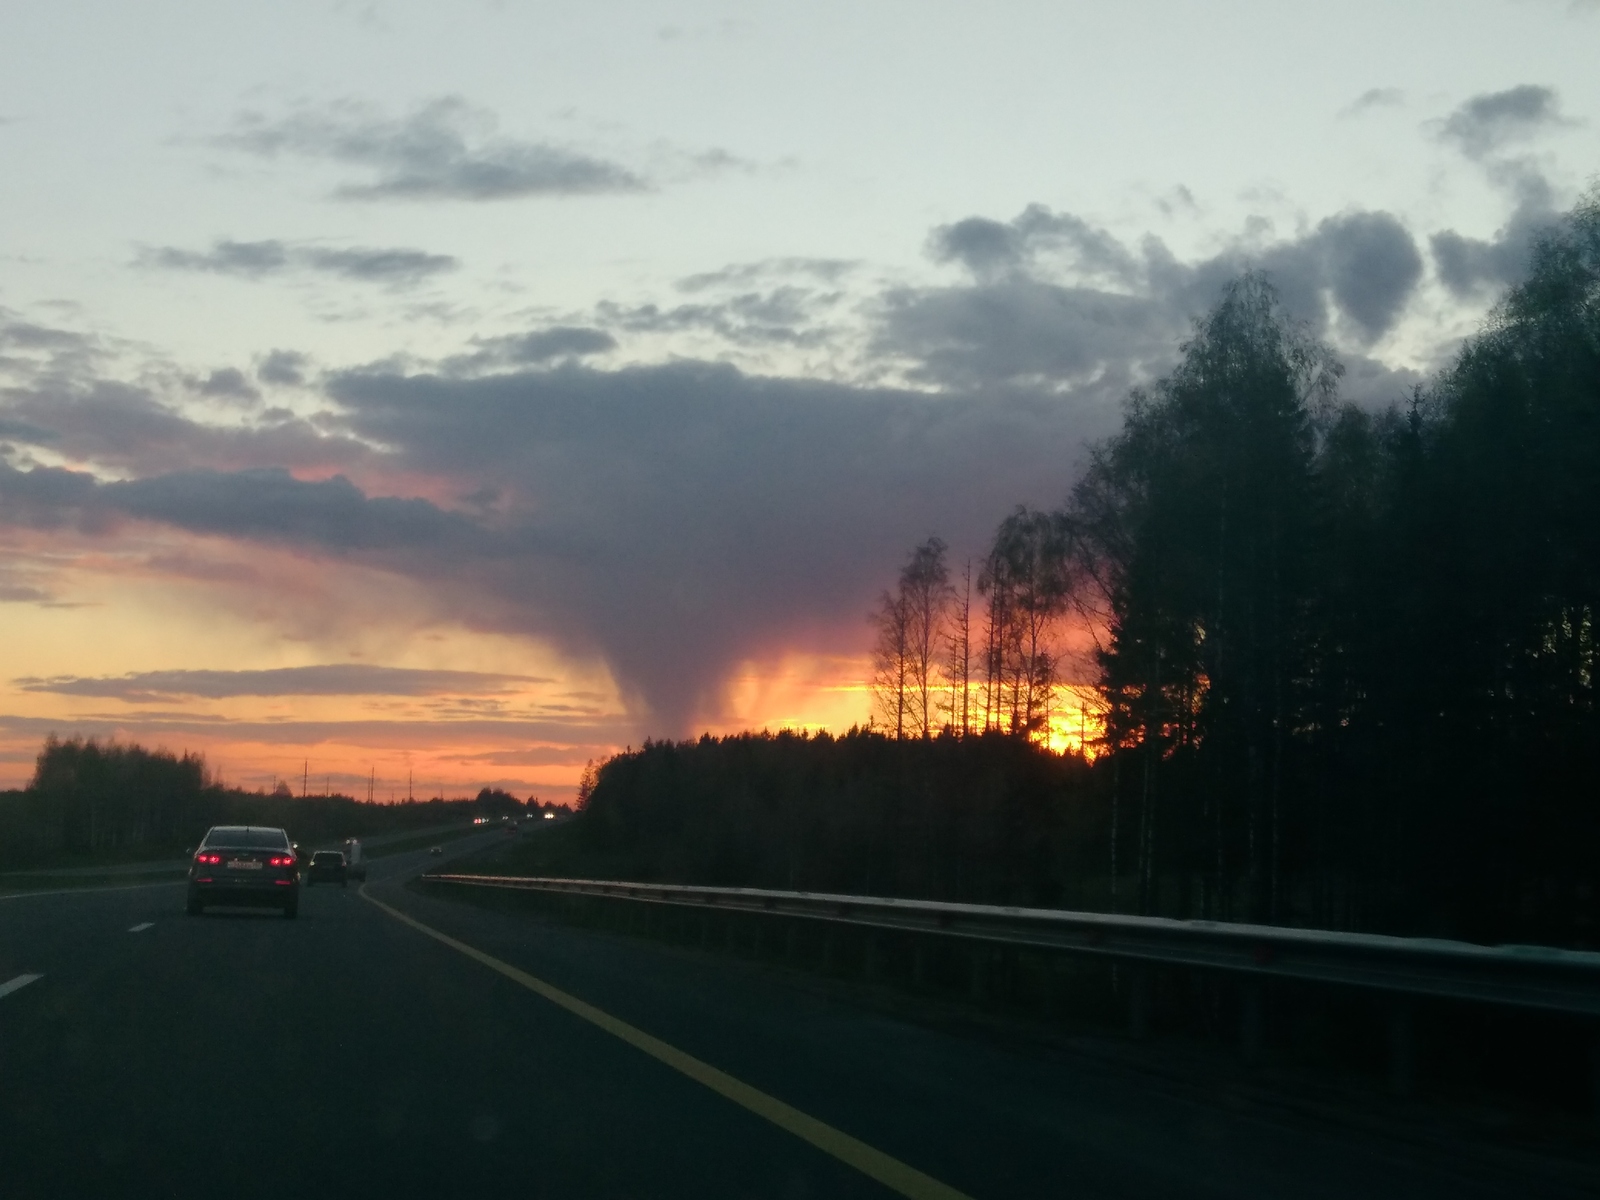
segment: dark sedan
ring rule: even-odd
[[[195,854],[189,871],[186,912],[197,916],[209,905],[279,907],[287,919],[297,916],[300,885],[299,864],[293,845],[284,829],[267,827],[219,826],[210,828]]]
[[[345,856],[341,851],[316,851],[312,854],[306,877],[306,886],[310,886],[318,882],[336,882],[342,887],[347,885],[347,864]]]

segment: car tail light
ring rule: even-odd
[[[287,855],[275,854],[268,859],[268,865],[275,867],[282,867],[293,866],[295,859],[291,856]]]
[[[223,861],[221,854],[213,852],[201,852],[195,855],[195,862],[210,865],[218,865]]]

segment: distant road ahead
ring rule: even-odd
[[[439,860],[419,851],[372,862],[372,895],[447,937],[627,1025],[843,1136],[846,1148],[822,1149],[725,1096],[496,970],[362,900],[355,885],[307,890],[298,920],[245,912],[183,916],[181,884],[0,899],[0,1196],[385,1197],[825,1198],[894,1196],[851,1164],[853,1144],[902,1165],[936,1194],[1032,1200],[1042,1197],[1503,1197],[1589,1194],[1513,1169],[1243,1105],[1213,1103],[1092,1058],[965,1039],[864,1012],[733,964],[412,895],[396,882]]]

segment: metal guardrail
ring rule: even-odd
[[[1600,953],[1533,946],[1482,946],[1460,942],[1268,926],[831,894],[535,877],[440,874],[423,875],[428,882],[601,898],[684,908],[760,914],[1003,945],[1039,948],[1136,963],[1180,966],[1367,989],[1401,995],[1433,997],[1600,1017]]]

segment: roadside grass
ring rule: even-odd
[[[366,849],[364,853],[366,858],[380,858],[425,848],[484,832],[484,827],[469,827],[458,829],[425,833]]]
[[[44,891],[102,888],[108,886],[136,886],[142,884],[181,880],[186,876],[187,865],[172,867],[160,867],[145,871],[120,871],[101,874],[35,875],[0,879],[0,895]]]

